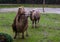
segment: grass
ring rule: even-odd
[[[28,19],[29,21],[29,25],[28,29],[29,37],[26,37],[25,35],[25,39],[15,39],[14,42],[60,42],[60,14],[54,14],[50,13],[52,14],[48,13],[50,14],[46,13],[48,14],[41,14],[41,20],[40,18],[39,28],[33,29],[35,28],[31,28],[32,24],[31,26],[31,21],[32,20]],[[16,14],[15,12],[9,12],[5,13],[0,13],[0,32],[6,33],[12,36],[12,39],[14,37],[14,33],[13,33],[11,25],[13,22],[13,20]]]
[[[43,7],[43,5],[41,4],[12,4],[8,5],[10,4],[6,4],[2,5],[1,3],[0,8],[11,8],[23,6],[26,7]],[[60,5],[56,5],[46,4],[45,7],[50,8],[60,8]]]

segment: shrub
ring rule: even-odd
[[[13,42],[13,40],[11,36],[7,34],[4,33],[0,33],[0,42]]]

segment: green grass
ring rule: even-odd
[[[9,5],[0,5],[0,8],[10,8],[23,6],[26,7],[43,7],[43,5],[41,4],[11,4]],[[60,5],[54,5],[46,4],[45,7],[50,8],[60,8]]]
[[[41,14],[41,20],[40,18],[39,28],[33,29],[35,28],[31,28],[32,24],[31,26],[31,20],[29,19],[28,18],[29,22],[28,20],[29,24],[28,30],[29,36],[30,37],[26,37],[25,35],[25,39],[15,39],[14,42],[60,42],[60,14],[54,14],[50,13],[52,14],[48,13],[50,14],[46,13],[48,14]],[[13,22],[13,20],[16,14],[15,12],[9,12],[5,13],[0,13],[0,32],[6,33],[12,36],[13,37],[14,37],[14,33],[13,33],[11,25]]]

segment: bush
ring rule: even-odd
[[[4,33],[0,33],[0,42],[13,42],[13,40],[11,36],[7,34]]]

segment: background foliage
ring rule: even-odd
[[[13,4],[11,3],[16,4],[17,2],[17,4],[21,3],[21,4],[25,3],[26,4],[42,4],[43,2],[43,0],[0,0],[0,3],[6,3]],[[60,4],[60,0],[45,0],[46,4]]]

